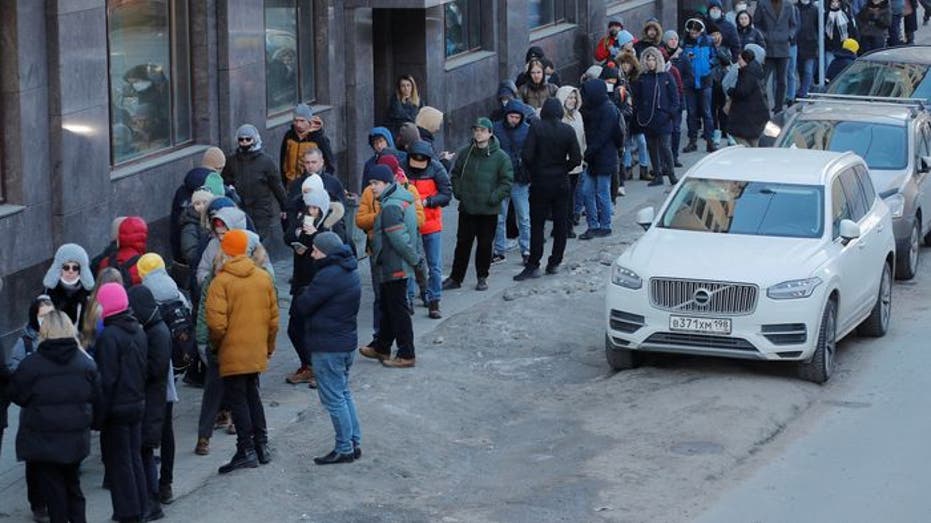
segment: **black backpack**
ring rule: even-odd
[[[124,288],[128,289],[133,286],[132,276],[130,270],[137,262],[141,255],[135,255],[122,264],[119,263],[117,257],[119,251],[114,251],[108,258],[108,267],[110,267],[118,269],[123,280],[123,284]]]
[[[172,349],[172,366],[176,375],[184,372],[197,356],[193,318],[191,312],[182,300],[175,300],[158,304],[158,309],[163,320],[171,333]]]

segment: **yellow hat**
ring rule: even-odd
[[[857,41],[851,38],[846,38],[842,43],[843,49],[847,50],[855,54],[858,53],[860,47]]]
[[[145,278],[150,273],[158,269],[165,269],[165,263],[162,257],[156,253],[147,253],[141,256],[137,262],[136,267],[140,278]]]

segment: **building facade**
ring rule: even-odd
[[[308,102],[322,119],[334,149],[337,173],[350,190],[358,191],[363,161],[371,154],[366,138],[372,125],[382,122],[398,75],[413,74],[425,103],[445,112],[444,126],[437,139],[437,150],[454,149],[467,143],[471,121],[490,112],[499,81],[519,74],[529,45],[541,46],[569,84],[591,63],[593,44],[604,34],[608,17],[622,18],[629,30],[637,36],[644,21],[654,16],[666,25],[675,23],[676,4],[663,0],[49,0],[0,0],[0,239],[0,279],[0,339],[8,338],[25,321],[25,303],[41,289],[41,279],[58,245],[68,242],[80,243],[92,257],[108,244],[112,217],[138,214],[151,224],[150,247],[165,253],[167,218],[173,193],[187,171],[198,165],[205,148],[213,144],[232,152],[236,127],[247,122],[258,127],[267,150],[277,161],[279,144],[290,123],[291,110],[298,101]]]

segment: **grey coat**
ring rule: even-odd
[[[788,58],[790,45],[794,41],[798,25],[798,14],[795,5],[788,0],[780,1],[781,9],[777,12],[772,0],[760,0],[754,13],[754,25],[764,34],[766,41],[766,52],[767,58]]]

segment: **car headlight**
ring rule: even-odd
[[[884,201],[890,210],[893,218],[900,218],[904,215],[905,201],[904,196],[900,193],[896,193],[884,199]]]
[[[617,264],[613,264],[611,280],[613,284],[623,287],[636,290],[642,288],[642,280],[640,276],[633,271]]]
[[[785,281],[772,286],[767,289],[767,297],[777,300],[806,298],[812,295],[814,291],[823,281],[818,277],[804,279]]]
[[[768,120],[764,128],[763,134],[768,137],[773,138],[778,137],[781,131],[781,127],[773,122]]]

